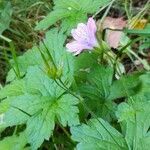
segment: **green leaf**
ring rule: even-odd
[[[73,97],[69,95],[65,95],[60,98],[60,99],[48,97],[38,97],[30,95],[24,95],[24,96],[16,98],[12,105],[13,107],[6,113],[5,120],[4,120],[7,124],[12,125],[23,123],[27,122],[27,127],[26,131],[28,139],[28,142],[32,144],[31,145],[33,149],[36,149],[43,143],[44,139],[49,140],[50,137],[54,129],[55,123],[57,120],[64,126],[68,125],[70,126],[74,125],[79,124],[78,115],[78,109],[75,105],[77,104],[77,100]],[[26,112],[32,116],[30,117],[24,113],[22,112]],[[24,111],[20,111],[17,108],[18,108]]]
[[[83,52],[85,53],[81,53],[78,57],[75,58],[74,67],[75,65],[74,69],[74,73],[75,79],[78,85],[81,84],[87,80],[87,76],[90,71],[91,73],[92,68],[95,68],[93,67],[98,66],[98,57],[95,53]]]
[[[134,74],[124,76],[123,75],[120,79],[113,82],[110,88],[110,94],[108,98],[108,99],[113,100],[119,98],[128,97],[134,95],[135,95],[140,92],[141,92],[143,87],[142,88],[142,83],[143,83],[140,78],[141,75],[142,77],[142,73],[132,73]]]
[[[150,24],[149,24],[143,29],[125,29],[124,32],[130,34],[135,34],[143,36],[150,36]]]
[[[42,65],[43,63],[43,61],[40,54],[38,50],[38,48],[39,47],[35,46],[31,49],[30,49],[21,56],[17,57],[17,61],[18,63],[19,69],[21,76],[24,76],[28,68],[28,67],[38,65]],[[7,78],[7,82],[13,81],[16,77],[16,75],[13,69],[11,69],[8,73]],[[10,62],[13,67],[15,65],[13,60],[10,61]]]
[[[143,54],[146,52],[144,50],[148,49],[150,46],[150,37],[146,37],[145,40],[144,38],[142,42],[139,46],[139,51]]]
[[[8,98],[3,100],[0,102],[0,115],[6,112],[8,109],[12,101],[12,99]]]
[[[115,109],[115,103],[112,103],[114,102],[108,100],[108,99],[110,92],[110,88],[112,83],[113,77],[113,69],[109,67],[101,66],[99,65],[91,70],[91,71],[87,76],[87,83],[81,85],[80,90],[81,95],[85,98],[87,105],[99,116],[103,118],[107,118],[109,121],[111,116],[112,116]]]
[[[62,10],[56,10],[54,11],[49,14],[48,13],[48,17],[47,15],[46,18],[39,23],[38,24],[35,29],[38,30],[43,29],[44,30],[48,28],[48,27],[52,25],[57,21],[69,16],[70,12]]]
[[[10,84],[5,85],[5,87],[3,87],[0,91],[0,100],[1,100],[9,96],[17,96],[23,94],[23,93],[25,86],[24,80],[17,80],[15,81]]]
[[[150,127],[150,97],[147,99],[145,99],[145,97],[138,95],[139,96],[130,97],[132,98],[128,99],[128,103],[123,102],[118,106],[118,110],[116,114],[121,125],[123,134],[125,135],[125,138],[131,150],[132,149],[137,149],[144,150],[148,150],[150,146],[150,142],[148,142],[148,139],[150,139],[149,129]]]
[[[24,94],[19,96],[15,97],[11,104],[11,106],[9,110],[5,113],[4,120],[6,126],[10,126],[27,123],[25,124],[27,124],[26,132],[28,141],[33,149],[37,149],[43,142],[45,138],[47,141],[50,137],[54,129],[55,124],[57,124],[57,121],[64,126],[70,125],[68,126],[70,126],[79,124],[78,113],[79,111],[76,105],[78,104],[78,100],[72,96],[64,93],[65,91],[61,88],[51,79],[38,67],[30,67],[27,72],[28,72],[25,78],[26,80],[26,89],[24,92]]]
[[[119,98],[125,98],[130,96],[135,95],[141,92],[144,87],[143,86],[143,82],[140,78],[141,75],[142,77],[142,73],[136,73],[132,75],[129,75],[121,77],[119,80],[113,80],[113,70],[111,67],[107,67],[100,65],[96,67],[93,67],[90,72],[89,75],[86,71],[87,79],[84,81],[85,83],[82,82],[79,86],[80,86],[80,93],[85,99],[85,101],[87,104],[97,115],[110,121],[115,116],[114,113],[116,109],[116,105],[113,100],[117,100]]]
[[[0,149],[3,150],[22,150],[26,149],[24,148],[27,143],[27,140],[24,132],[22,133],[21,133],[17,136],[18,135],[8,136],[10,137],[5,137],[4,139],[0,141]]]
[[[12,8],[10,2],[6,2],[2,1],[1,3],[0,1],[0,34],[2,34],[4,30],[8,29],[9,27],[9,25],[11,21],[12,12]]]
[[[30,67],[28,70],[28,72],[26,76],[26,80],[27,92],[38,96],[38,95],[47,96],[51,96],[53,97],[58,96],[58,97],[64,93],[65,91],[55,83],[56,82],[48,77],[48,76],[40,67],[36,66],[37,67]]]
[[[140,75],[140,79],[142,82],[142,92],[140,93],[144,93],[142,94],[147,93],[149,96],[150,90],[150,81],[149,80],[150,76],[150,72],[147,71],[146,73],[141,76]]]
[[[72,80],[73,80],[74,64],[74,57],[68,52],[64,46],[66,38],[66,35],[65,35],[61,32],[58,31],[58,29],[54,29],[46,33],[46,37],[44,41],[46,46],[48,49],[49,53],[50,53],[55,64],[58,70],[60,70],[62,73],[62,77],[64,81],[66,84]],[[67,76],[67,81],[66,79]]]
[[[63,0],[55,0],[54,3],[54,10],[48,14],[48,15],[45,19],[38,23],[37,27],[36,25],[36,30],[44,30],[46,29],[57,22],[58,21],[62,21],[62,26],[61,24],[62,29],[64,32],[66,31],[70,32],[71,29],[75,27],[78,23],[87,21],[86,20],[88,14],[92,14],[96,12],[101,7],[108,4],[109,2],[109,0],[72,0],[67,0],[69,1]]]
[[[0,90],[0,109],[1,107],[0,112],[0,114],[6,112],[10,105],[13,99],[12,97],[18,96],[24,94],[25,86],[24,80],[16,80],[10,84],[8,84]]]
[[[132,29],[128,30],[125,30],[125,33],[131,34],[135,34],[147,36],[150,36],[150,30],[148,29],[141,29],[143,30],[137,29],[130,30]]]
[[[105,68],[105,66],[99,66],[97,67],[92,69],[92,70],[88,76],[87,81],[88,81],[88,85],[86,85],[82,87],[81,88],[82,93],[83,91],[84,96],[87,96],[91,98],[91,99],[96,97],[99,99],[99,98],[104,99],[108,99],[106,98],[110,95],[109,94],[110,87],[112,83],[113,73],[113,69],[108,67]]]
[[[124,139],[123,135],[122,135],[108,123],[106,122],[102,119],[91,119],[88,123],[87,125],[83,124],[79,126],[73,127],[71,128],[72,138],[74,140],[78,142],[77,149],[80,150],[92,150],[90,149],[97,150],[101,150],[99,149],[108,150],[128,150],[125,139]]]
[[[57,120],[64,126],[66,126],[68,124],[70,126],[74,125],[79,124],[78,115],[77,116],[78,111],[77,107],[73,106],[77,104],[77,103],[76,99],[69,95],[65,95],[58,100],[54,99],[48,102],[45,102],[42,107],[41,109],[44,109],[40,113],[35,115],[28,120],[27,125],[27,132],[29,139],[29,141],[32,145],[33,149],[35,149],[41,145],[44,139],[49,140],[50,135],[51,135],[55,125],[55,120]],[[32,102],[35,107],[36,110],[38,106],[35,105],[42,105],[39,102],[37,103]],[[28,105],[27,107],[29,107]]]
[[[67,52],[65,48],[64,49],[64,45],[66,38],[66,37],[63,33],[58,31],[58,29],[53,29],[46,33],[46,37],[44,40],[45,46],[41,41],[39,48],[36,46],[35,46],[30,50],[27,51],[23,56],[19,56],[17,59],[18,64],[20,72],[21,75],[24,76],[26,74],[27,70],[30,66],[34,66],[39,65],[37,66],[42,67],[46,72],[47,70],[46,66],[43,68],[44,65],[44,61],[39,51],[39,49],[40,49],[46,58],[46,61],[49,62],[50,60],[48,56],[46,48],[47,48],[52,57],[53,60],[56,66],[62,73],[65,78],[65,76],[69,77],[70,76],[70,78],[68,78],[68,81],[64,81],[66,82],[70,82],[69,80],[72,80],[73,78],[74,63],[73,56]],[[13,81],[16,77],[15,72],[11,69],[8,74],[7,79],[7,81]],[[12,66],[14,66],[14,62],[12,60],[11,62]]]

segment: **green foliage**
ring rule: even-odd
[[[133,149],[148,150],[150,145],[149,141],[150,139],[149,126],[150,128],[149,103],[150,97],[146,99],[141,95],[137,95],[139,96],[130,97],[127,102],[122,102],[124,103],[119,104],[116,114],[122,130],[122,134],[120,133],[108,123],[101,119],[91,119],[88,123],[87,125],[83,124],[79,126],[73,127],[71,129],[72,134],[72,138],[79,143],[76,148],[82,150],[99,149],[112,150],[112,149],[116,150],[117,149],[119,150],[124,149]]]
[[[85,22],[88,14],[93,14],[101,7],[108,4],[111,1],[109,0],[72,0],[67,0],[69,1],[63,0],[54,0],[54,5],[55,5],[52,12],[50,12],[46,18],[37,24],[36,29],[36,30],[40,30],[42,29],[44,30],[51,26],[58,21],[61,21],[61,27],[64,32],[66,31],[71,32],[69,31],[77,25],[77,23]]]
[[[39,0],[41,1],[37,0],[21,0],[23,1],[17,0],[12,0],[12,4],[15,6],[17,6],[21,9],[27,9],[33,5],[35,5],[39,3],[43,3],[43,1],[47,2],[45,1],[47,0]]]
[[[113,112],[115,108],[115,104],[111,101],[108,99],[110,92],[110,88],[112,83],[113,75],[113,69],[108,67],[108,68],[103,66],[99,66],[94,68],[93,68],[89,74],[87,76],[87,81],[89,82],[84,85],[84,84],[81,85],[80,90],[82,96],[85,97],[88,105],[89,106],[92,108],[93,106],[93,109],[96,113],[99,116],[104,117],[108,119],[110,119],[110,115],[113,115]]]
[[[21,139],[16,134],[8,138],[20,149],[24,149],[26,144],[29,143],[31,149],[35,150],[39,148],[45,140],[49,141],[52,137],[57,143],[61,143],[58,138],[52,136],[55,133],[59,134],[55,127],[63,128],[67,127],[71,128],[72,140],[70,140],[69,148],[73,148],[72,141],[73,140],[78,142],[77,149],[105,149],[107,150],[112,149],[116,150],[129,149],[140,147],[140,149],[148,150],[149,146],[149,129],[150,125],[149,108],[149,91],[150,83],[148,80],[150,73],[137,73],[123,76],[117,81],[114,76],[114,69],[110,66],[98,64],[98,55],[85,53],[77,58],[76,59],[74,64],[74,58],[67,53],[63,45],[66,38],[63,34],[56,29],[55,28],[47,33],[43,43],[27,52],[22,56],[18,56],[19,68],[23,75],[21,79],[15,79],[15,73],[11,82],[1,89],[0,94],[1,106],[0,114],[5,116],[0,128],[5,127],[21,126],[26,139],[18,143],[22,144],[20,145],[14,141]],[[82,116],[83,109],[77,107],[84,103],[85,103],[88,108],[93,111],[97,118],[88,119],[85,115],[80,117],[88,121],[87,125],[85,124],[80,124],[79,117],[79,109]],[[59,78],[52,78],[50,70],[47,69],[55,64],[56,69],[61,69],[62,72]],[[80,93],[79,97],[75,95],[74,91]],[[65,128],[64,132],[69,137],[68,133]],[[0,142],[5,144],[6,138]],[[118,122],[115,125],[111,122]],[[87,57],[89,61],[84,61]],[[120,98],[123,102],[119,102]],[[11,148],[5,148],[9,150]],[[50,38],[54,37],[53,40]]]
[[[90,70],[92,71],[88,74],[87,75],[87,79],[85,84],[80,85],[80,92],[83,97],[86,98],[86,101],[89,107],[93,109],[97,115],[106,119],[106,117],[109,121],[114,115],[114,113],[116,109],[116,105],[113,100],[119,99],[120,98],[124,98],[133,95],[137,94],[142,88],[142,81],[139,79],[140,73],[138,74],[134,74],[129,76],[125,76],[121,78],[118,80],[114,81],[113,77],[114,73],[112,67],[98,66]]]
[[[74,62],[74,73],[75,79],[78,85],[81,84],[82,86],[82,83],[86,81],[88,73],[89,73],[91,69],[97,66],[98,66],[97,59],[98,61],[98,56],[96,54],[92,53],[84,52],[86,53],[83,53],[76,58]]]
[[[2,147],[8,150],[12,148],[24,149],[26,144],[29,143],[31,149],[35,150],[39,148],[45,140],[49,140],[55,132],[55,127],[71,127],[72,139],[78,142],[77,149],[94,149],[119,150],[123,149],[125,150],[137,148],[148,150],[149,146],[149,133],[150,121],[149,103],[150,97],[148,96],[150,83],[147,79],[149,78],[149,73],[137,73],[130,75],[123,76],[119,80],[115,80],[113,68],[103,65],[99,65],[97,61],[97,56],[89,54],[83,55],[76,60],[74,65],[72,56],[67,54],[63,45],[65,38],[62,33],[55,30],[48,32],[44,41],[40,46],[34,48],[18,58],[19,68],[24,76],[19,80],[14,77],[12,82],[1,89],[0,94],[1,104],[0,102],[1,109],[0,114],[4,114],[4,123],[0,124],[6,127],[21,126],[25,137],[14,135],[5,138],[0,143]],[[93,118],[89,120],[87,124],[80,124],[79,117],[79,111],[78,104],[82,103],[79,97],[74,95],[70,90],[74,90],[75,81],[77,82],[78,91],[83,100],[87,105],[99,118]],[[55,65],[56,69],[61,69],[62,72],[60,78],[52,78],[50,70],[46,70]],[[91,61],[96,60],[92,63],[88,63],[82,64],[83,60],[91,55]],[[124,102],[117,104],[117,100],[121,98]],[[80,77],[80,70],[87,74]],[[116,123],[115,125],[111,124],[113,121],[117,121],[121,124]],[[87,68],[89,68],[88,72],[82,70]],[[52,41],[51,37],[55,37]],[[122,128],[116,127],[120,125]],[[25,128],[22,127],[26,124]],[[73,78],[75,74],[75,80]],[[10,143],[7,146],[6,143]]]
[[[68,40],[65,32],[69,33],[77,24],[85,21],[89,15],[96,13],[102,7],[108,4],[111,0],[54,0],[54,6],[53,11],[48,14],[48,16],[37,25],[36,29],[40,30],[44,30],[55,24],[59,26],[59,21],[61,29],[55,28],[47,31],[41,41],[26,52],[22,56],[18,56],[15,60],[10,60],[11,69],[8,73],[6,84],[0,87],[0,150],[25,150],[29,149],[33,150],[42,149],[57,149],[102,150],[149,150],[150,144],[150,95],[150,72],[146,71],[136,72],[129,74],[124,73],[116,78],[117,69],[117,65],[123,66],[121,60],[124,56],[126,52],[132,49],[131,44],[127,36],[123,39],[119,48],[118,47],[119,55],[116,51],[112,51],[102,40],[99,34],[100,47],[95,50],[89,52],[87,51],[75,57],[66,50],[65,45]],[[2,19],[6,19],[8,24],[1,30],[3,31],[8,27],[11,19],[7,20],[11,16],[12,10],[8,11],[9,4],[4,6],[0,11],[3,17]],[[141,31],[125,30],[128,33],[140,35],[148,35],[147,27]],[[38,0],[25,2],[25,8],[32,4]],[[17,65],[20,76],[17,76],[14,69]],[[15,1],[20,6],[24,2]],[[40,2],[34,5],[43,4]],[[132,43],[139,40],[135,39]],[[105,12],[104,16],[108,14]]]
[[[139,149],[148,150],[150,145],[149,141],[150,137],[149,131],[150,123],[150,116],[149,118],[150,111],[149,109],[150,105],[149,100],[150,102],[150,97],[146,99],[143,96],[139,95],[138,96],[132,97],[128,99],[128,103],[122,103],[118,106],[117,117],[118,115],[118,120],[120,123],[122,128],[122,132],[124,133],[126,141],[131,148],[132,149]]]
[[[12,84],[7,85],[3,88],[1,90],[0,95],[0,99],[3,99],[7,97],[8,96],[17,96],[23,94],[24,86],[24,81],[22,80],[17,81],[19,80],[17,80],[11,83]]]
[[[125,33],[131,34],[135,34],[143,36],[147,37],[145,36],[150,36],[150,24],[149,24],[143,29],[125,29]]]
[[[4,30],[8,29],[11,21],[12,11],[13,11],[11,6],[10,2],[6,2],[2,1],[2,3],[0,0],[0,34],[2,34]]]
[[[53,31],[48,32],[44,41],[44,46],[41,42],[40,48],[36,47],[26,53],[18,58],[19,68],[25,77],[23,79],[14,81],[10,84],[5,87],[1,89],[0,99],[2,99],[1,107],[3,108],[1,113],[6,112],[4,116],[4,123],[6,127],[8,126],[21,125],[26,124],[27,126],[25,132],[27,136],[27,140],[31,145],[32,149],[36,149],[43,143],[44,139],[48,140],[52,134],[55,126],[55,124],[59,123],[63,126],[70,126],[79,124],[78,114],[79,110],[76,106],[78,104],[78,100],[69,94],[66,94],[64,89],[59,86],[51,77],[47,71],[48,68],[46,68],[45,63],[41,56],[40,51],[45,55],[47,62],[48,60],[51,65],[51,61],[55,58],[54,62],[57,68],[61,67],[62,73],[61,77],[65,85],[69,87],[72,81],[71,79],[72,77],[73,69],[71,66],[73,65],[72,56],[68,55],[64,49],[63,44],[65,40],[65,36],[61,33],[56,30],[51,30]],[[51,56],[51,59],[48,57],[50,52]],[[13,80],[16,78],[14,73]],[[47,48],[50,51],[47,54]],[[56,53],[56,50],[59,51],[59,53]]]
[[[54,130],[55,122],[57,123],[57,121],[60,123],[64,126],[68,125],[70,126],[74,125],[79,124],[78,115],[77,116],[78,110],[79,109],[75,106],[78,102],[78,100],[72,96],[68,94],[64,94],[64,90],[59,87],[58,86],[54,81],[48,78],[48,77],[40,68],[36,67],[30,67],[27,74],[25,79],[26,86],[22,94],[18,96],[12,97],[12,102],[9,109],[6,113],[4,119],[5,124],[6,126],[10,126],[27,123],[27,127],[25,131],[26,131],[29,144],[30,142],[31,144],[33,149],[35,149],[39,147],[45,139],[48,140],[51,135],[53,130]]]
[[[1,102],[0,105],[1,109],[0,110],[0,114],[6,112],[10,105],[12,100],[13,99],[9,97],[13,97],[21,95],[24,93],[25,84],[23,80],[17,80],[11,83],[12,84],[7,85],[3,88],[1,89],[0,94],[0,98]]]
[[[54,62],[58,69],[60,69],[64,75],[70,73],[70,77],[72,76],[73,68],[73,58],[71,54],[66,53],[66,49],[63,46],[66,39],[66,37],[62,32],[58,32],[58,29],[53,29],[46,33],[46,37],[44,40],[44,46],[42,42],[41,42],[39,46],[35,46],[30,50],[27,51],[23,56],[19,56],[17,60],[21,76],[24,76],[27,70],[30,66],[34,66],[38,65],[40,66],[44,66],[45,63],[40,54],[39,49],[45,55],[47,62],[48,60],[51,65],[51,61],[48,55],[48,53],[50,53]],[[11,81],[15,79],[16,77],[15,73],[13,69],[11,69],[8,74],[7,79],[7,81]],[[13,60],[11,60],[11,64],[14,68],[14,64],[15,65]],[[44,69],[47,73],[48,69],[47,66],[45,66]],[[48,52],[47,54],[47,50],[48,48]]]
[[[113,100],[120,98],[132,96],[142,91],[143,86],[142,85],[143,83],[141,79],[139,78],[142,77],[143,74],[141,73],[132,73],[134,74],[124,76],[120,78],[120,79],[113,82],[110,88],[110,94],[108,98],[108,99]]]
[[[71,128],[72,136],[72,138],[80,143],[77,145],[77,149],[80,150],[88,150],[92,149],[97,150],[101,149],[106,150],[123,150],[121,149],[128,150],[126,142],[122,135],[107,122],[101,119],[93,119],[89,121],[87,125],[83,124],[79,126],[73,127]]]
[[[24,133],[20,133],[19,135],[15,135],[8,137],[7,137],[0,141],[0,149],[9,150],[20,150],[18,149],[22,150],[26,150],[25,149],[24,147],[26,146],[26,137]]]
[[[39,65],[43,63],[42,59],[39,52],[38,53],[38,48],[39,47],[35,46],[30,50],[29,49],[26,53],[25,52],[23,56],[19,56],[17,59],[18,64],[19,68],[19,69],[21,76],[24,76],[28,68],[28,67],[38,65],[39,63]],[[13,69],[11,69],[8,73],[7,78],[7,82],[12,81],[16,78],[16,75]],[[10,61],[10,62],[13,67],[15,66],[15,64],[13,60]]]
[[[144,50],[148,49],[150,46],[150,36],[148,39],[148,37],[144,39],[139,48],[140,52],[144,53]]]

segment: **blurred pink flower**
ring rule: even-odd
[[[75,40],[67,44],[66,46],[69,52],[75,53],[73,54],[76,55],[77,55],[81,53],[82,51],[87,49],[88,50],[92,50],[93,48],[98,46],[98,43],[96,37],[96,31],[97,29],[96,24],[93,18],[89,18],[87,24],[79,23],[77,27],[77,29],[72,29],[71,33],[73,37]]]

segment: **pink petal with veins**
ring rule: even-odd
[[[96,24],[93,18],[89,18],[87,24],[88,31],[89,35],[89,43],[90,43],[95,46],[98,45],[96,38],[96,33],[97,29]]]
[[[66,46],[68,50],[67,51],[74,53],[76,55],[77,55],[83,51],[83,50],[87,49],[91,49],[93,48],[84,44],[82,44],[76,41],[74,41],[69,43],[66,45]]]
[[[72,42],[67,44],[66,46],[69,52],[71,52],[75,54],[76,55],[80,53],[85,50],[92,50],[93,48],[98,46],[98,43],[96,37],[96,33],[97,27],[96,29],[96,24],[93,18],[89,18],[87,24],[81,23],[78,24],[77,28],[72,30],[71,32],[73,37],[76,40]]]
[[[71,33],[74,39],[77,41],[86,43],[88,40],[88,30],[86,25],[82,23],[80,23],[79,25],[78,23],[77,29],[72,29]]]
[[[93,18],[89,18],[87,23],[87,27],[90,32],[91,30],[91,33],[96,33],[97,28],[96,25],[95,20]]]

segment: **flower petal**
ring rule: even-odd
[[[89,39],[87,38],[89,38],[88,34],[88,30],[86,25],[82,23],[79,23],[77,27],[77,29],[73,29],[71,32],[74,39],[79,42],[86,43],[87,43]]]
[[[96,24],[93,18],[89,18],[87,24],[88,33],[89,35],[88,34],[89,38],[89,42],[92,46],[93,44],[93,47],[97,45],[98,45],[96,38],[96,33],[97,29]]]
[[[96,33],[97,27],[96,29],[96,24],[93,18],[89,18],[87,25],[83,23],[79,23],[77,27],[77,29],[74,29],[71,31],[73,38],[76,40],[72,42],[67,44],[66,47],[67,47],[69,52],[73,52],[76,55],[82,52],[82,51],[87,49],[88,50],[92,50],[94,46],[95,47],[99,45],[98,44],[96,37]]]
[[[83,50],[87,49],[91,49],[93,48],[85,44],[82,44],[76,41],[74,41],[72,42],[67,44],[66,46],[69,52],[71,52],[75,54],[76,55],[82,52]]]
[[[97,29],[95,21],[92,17],[90,18],[89,18],[87,23],[87,27],[90,32],[95,34]]]

